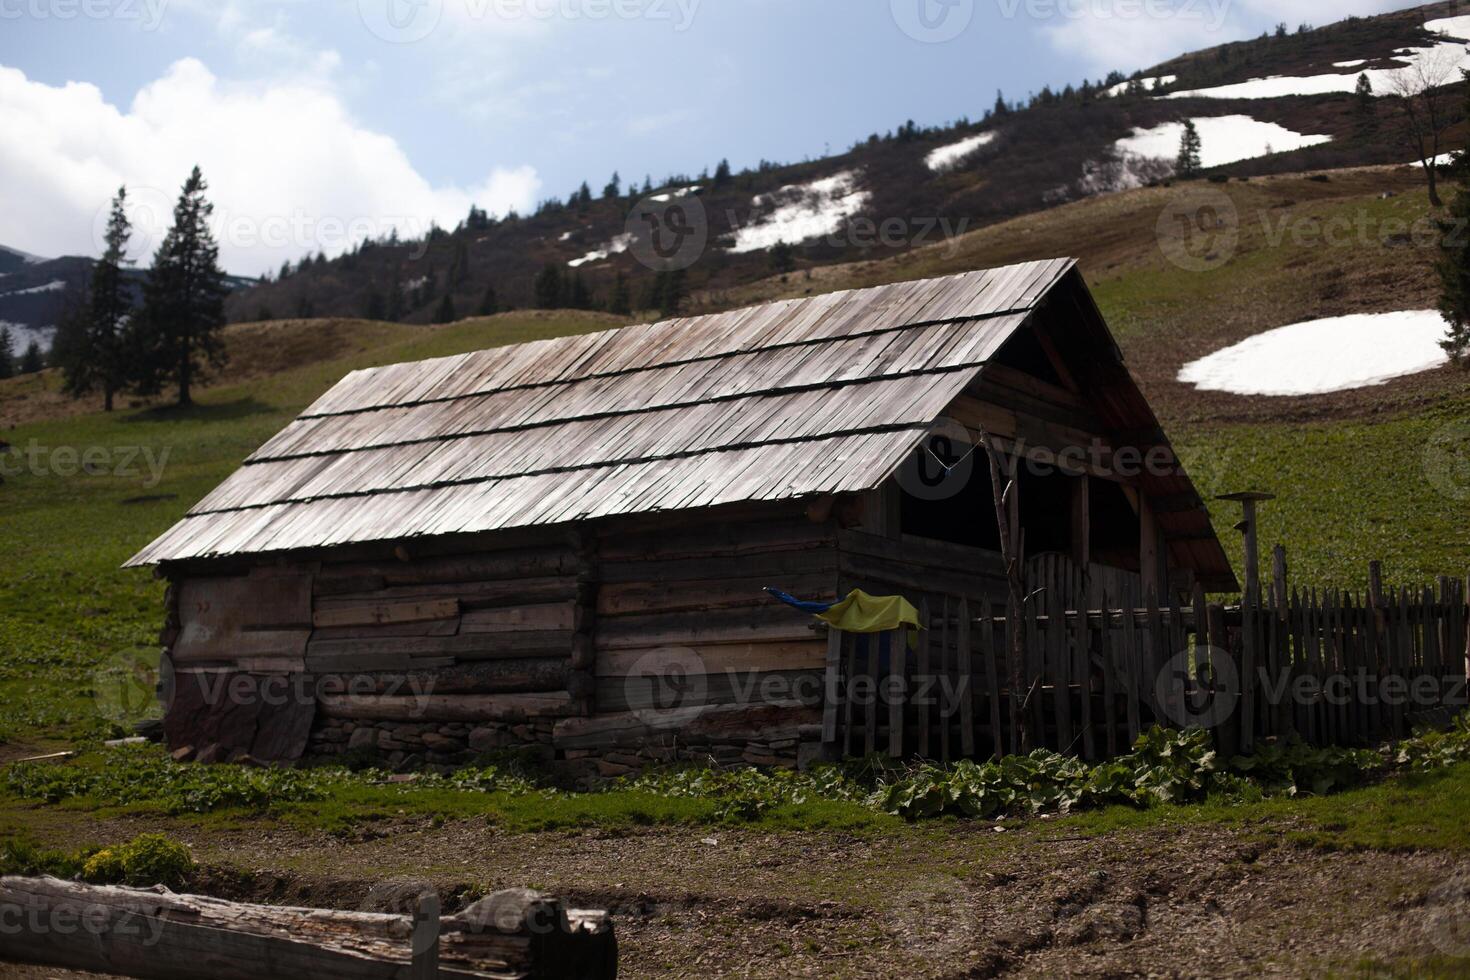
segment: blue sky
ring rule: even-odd
[[[202,164],[230,230],[222,235],[226,264],[249,275],[321,246],[331,254],[363,231],[412,230],[431,218],[452,225],[472,200],[495,211],[570,192],[585,177],[598,189],[614,169],[632,177],[698,171],[726,156],[737,166],[820,156],[911,117],[927,125],[980,114],[1000,87],[1010,96],[1146,66],[1182,51],[1259,33],[1278,20],[1320,22],[1323,4],[1298,0],[451,0],[0,0],[0,243],[45,255],[95,251],[97,212],[120,181],[134,187],[141,225],[162,210],[194,160]],[[1331,17],[1411,6],[1394,0],[1353,0],[1332,6]]]

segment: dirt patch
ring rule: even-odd
[[[1080,839],[1047,822],[1000,834],[989,824],[949,823],[868,836],[703,828],[507,835],[476,821],[435,828],[416,824],[384,825],[354,841],[282,829],[201,830],[178,826],[166,828],[212,866],[193,886],[224,897],[284,904],[376,909],[407,881],[431,881],[454,909],[484,890],[526,884],[560,894],[573,905],[614,912],[626,976],[881,977],[1311,975],[1361,964],[1470,958],[1470,859],[1439,853],[1333,853],[1279,844],[1280,828],[1175,827]],[[137,820],[88,827],[88,834],[123,839],[144,829]],[[37,833],[76,835],[53,824]]]

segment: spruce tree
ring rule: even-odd
[[[120,188],[111,204],[103,254],[93,267],[89,294],[68,317],[64,317],[53,346],[53,358],[63,370],[63,391],[76,398],[98,389],[102,392],[105,412],[113,411],[115,394],[127,385],[130,363],[124,334],[132,312],[132,292],[122,272],[132,228],[126,213],[126,188]]]
[[[1192,120],[1185,120],[1178,155],[1176,159],[1175,172],[1178,177],[1185,178],[1196,176],[1202,168],[1201,159],[1201,141],[1197,130]]]
[[[629,285],[626,277],[621,271],[617,273],[608,311],[616,315],[625,316],[631,315],[631,298]]]
[[[796,266],[794,251],[791,245],[784,241],[779,241],[770,251],[770,261],[773,271],[779,274],[785,274],[794,270]]]
[[[728,184],[731,179],[731,168],[727,159],[722,159],[716,168],[713,179],[713,184],[715,188],[720,188]]]
[[[15,362],[14,341],[9,326],[0,325],[0,379],[7,379],[14,376],[16,366]]]
[[[661,315],[667,317],[677,316],[685,298],[685,272],[682,268],[659,274],[664,280],[659,293],[658,309]]]
[[[1439,221],[1440,239],[1436,269],[1441,285],[1439,308],[1449,325],[1448,335],[1440,344],[1455,363],[1461,366],[1470,366],[1470,179],[1462,157],[1454,168],[1455,190],[1444,218]],[[1470,109],[1470,93],[1466,94],[1466,107]]]
[[[376,321],[385,320],[387,312],[384,297],[375,287],[370,292],[364,307],[364,317],[369,320]]]
[[[453,286],[463,285],[469,278],[469,260],[467,244],[461,239],[457,243],[449,274],[448,285]]]
[[[446,291],[435,311],[432,322],[436,324],[445,324],[453,322],[457,319],[456,313],[451,294]]]
[[[399,322],[404,314],[404,299],[401,278],[401,267],[395,265],[386,302],[385,319],[390,322]]]
[[[18,374],[33,374],[38,373],[44,369],[45,365],[44,359],[37,341],[33,338],[27,346],[21,358]]]
[[[487,286],[480,303],[477,313],[482,316],[488,316],[495,315],[499,310],[499,306],[497,294],[493,284]]]
[[[559,306],[562,298],[562,289],[560,269],[554,264],[547,264],[537,276],[534,283],[534,294],[536,306],[542,309],[554,309]]]
[[[604,189],[603,195],[604,199],[611,200],[615,200],[621,196],[621,190],[622,182],[619,173],[615,171]]]
[[[1365,72],[1358,77],[1355,90],[1356,104],[1355,109],[1356,127],[1360,136],[1370,133],[1375,127],[1376,117],[1372,84]]]
[[[204,196],[208,186],[197,165],[184,185],[174,209],[173,224],[159,246],[145,286],[134,374],[141,391],[152,394],[171,382],[178,390],[177,405],[191,406],[193,384],[206,368],[223,366],[227,358],[219,332],[225,323],[224,300],[227,291],[224,274],[218,264],[218,248],[208,224],[214,208]]]

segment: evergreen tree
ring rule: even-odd
[[[588,184],[584,181],[574,195],[573,202],[574,206],[581,212],[585,212],[590,206],[592,202],[592,193]]]
[[[434,313],[432,323],[443,324],[454,322],[457,318],[451,294],[446,291]]]
[[[13,377],[15,372],[15,358],[13,337],[8,326],[0,325],[0,379],[7,379]]]
[[[609,200],[615,200],[621,196],[621,188],[622,182],[619,173],[615,171],[608,184],[604,187],[603,198]]]
[[[263,304],[257,310],[256,318],[257,322],[264,322],[276,319],[272,308],[267,305]]]
[[[573,309],[591,309],[593,305],[591,293],[580,273],[575,273],[568,284],[568,293],[566,305]]]
[[[663,280],[662,284],[658,291],[658,302],[657,306],[661,315],[665,317],[670,317],[678,315],[686,295],[685,284],[685,271],[680,269],[658,274]]]
[[[1192,120],[1185,120],[1178,155],[1176,159],[1175,170],[1177,176],[1183,178],[1195,177],[1202,168],[1201,159],[1201,141],[1197,130]]]
[[[1462,154],[1454,169],[1456,187],[1445,217],[1439,222],[1440,238],[1436,269],[1441,285],[1439,308],[1449,325],[1449,332],[1441,345],[1457,365],[1470,366],[1470,180]],[[1470,93],[1466,94],[1466,106],[1470,109]]]
[[[169,382],[177,386],[179,406],[191,406],[194,381],[205,368],[222,366],[227,358],[219,333],[225,322],[224,299],[227,290],[222,270],[218,267],[218,247],[207,224],[214,208],[203,196],[208,187],[197,165],[184,185],[174,210],[173,224],[158,248],[144,291],[145,302],[138,338],[135,376],[142,391],[153,394]]]
[[[54,345],[53,355],[63,371],[63,391],[76,398],[98,389],[102,392],[105,412],[113,411],[115,394],[126,386],[129,374],[128,349],[124,336],[132,311],[132,294],[122,272],[132,228],[125,210],[127,190],[120,188],[111,204],[104,251],[93,269],[88,296],[67,330],[58,330],[59,344]]]
[[[404,301],[401,277],[401,267],[395,265],[385,306],[385,319],[389,322],[399,322],[404,314]]]
[[[487,286],[480,303],[477,313],[482,316],[488,316],[496,314],[499,310],[499,305],[496,291],[493,284]]]
[[[457,242],[454,256],[451,264],[448,281],[449,286],[456,286],[461,285],[469,279],[469,260],[467,244],[462,239]]]
[[[537,276],[534,283],[534,294],[536,307],[543,309],[556,309],[560,303],[562,290],[560,268],[554,264],[547,264]]]
[[[313,319],[316,315],[316,310],[313,301],[309,295],[303,294],[298,299],[296,307],[295,317],[298,319]]]
[[[770,251],[770,259],[771,267],[777,274],[785,274],[794,270],[796,266],[793,247],[788,243],[780,240]]]
[[[731,179],[731,168],[727,159],[722,159],[716,168],[713,179],[713,184],[715,188],[720,188],[728,184]]]
[[[625,316],[631,315],[631,298],[629,285],[626,277],[621,271],[617,273],[609,306],[609,312],[616,315]]]
[[[364,308],[364,317],[369,320],[376,321],[381,321],[387,318],[386,304],[383,295],[375,287],[370,292]]]
[[[1358,77],[1355,91],[1356,103],[1355,107],[1356,127],[1360,136],[1368,134],[1375,128],[1376,116],[1372,84],[1365,72]]]
[[[998,117],[1006,115],[1011,111],[1004,98],[1002,90],[998,90],[992,113],[993,115]]]
[[[44,369],[45,365],[44,359],[37,341],[33,338],[27,346],[21,358],[18,373],[23,375],[38,373]]]

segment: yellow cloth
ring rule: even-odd
[[[877,633],[896,629],[903,625],[917,630],[922,628],[917,609],[902,596],[874,597],[856,588],[845,598],[817,617],[838,629],[852,633]]]

